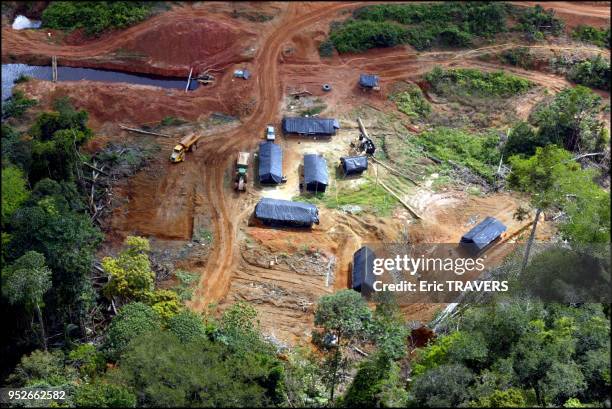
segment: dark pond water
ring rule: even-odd
[[[116,71],[85,68],[64,67],[58,66],[58,81],[72,81],[85,80],[105,82],[118,82],[153,86],[165,88],[185,89],[187,78],[173,78],[131,74]],[[35,78],[45,80],[52,80],[52,74],[51,66],[34,66],[23,64],[2,64],[2,100],[9,98],[12,92],[14,81],[22,75],[26,75]],[[195,90],[198,86],[198,81],[191,81],[189,90]]]

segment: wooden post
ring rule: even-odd
[[[190,84],[191,78],[193,71],[193,67],[192,67],[189,74],[187,84],[185,90],[185,91],[189,91],[188,90]]]
[[[53,82],[57,82],[58,78],[57,67],[57,56],[52,56],[52,80]]]

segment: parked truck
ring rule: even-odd
[[[186,152],[198,149],[197,148],[197,143],[201,135],[194,134],[190,134],[182,138],[179,143],[175,146],[169,160],[173,163],[176,163],[184,161]]]
[[[248,163],[250,155],[248,152],[239,152],[236,164],[236,171],[235,188],[239,191],[246,191],[247,176],[248,168]]]

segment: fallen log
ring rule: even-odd
[[[372,156],[371,155],[370,159],[386,168],[393,173],[394,173],[399,176],[403,177],[408,180],[414,184],[418,186],[421,184],[410,177],[404,174],[384,163],[376,159]]]
[[[83,164],[93,170],[103,174],[107,176],[111,176],[109,174],[102,170],[86,162],[82,162]]]
[[[404,201],[394,192],[387,186],[381,181],[378,183],[394,197],[408,210],[418,219],[422,219],[422,217],[409,205]]]
[[[148,131],[142,129],[132,128],[119,124],[119,127],[122,129],[133,132],[151,135],[157,136],[168,137],[172,137],[171,135],[154,132]]]

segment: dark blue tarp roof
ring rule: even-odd
[[[262,198],[255,207],[255,216],[259,219],[266,221],[277,222],[283,224],[302,225],[306,225],[310,226],[314,223],[319,223],[317,206],[307,203],[267,198]]]
[[[507,230],[506,226],[504,225],[498,220],[492,217],[486,217],[485,219],[473,228],[461,238],[461,243],[473,245],[477,250],[481,250],[491,243],[493,241],[498,238],[501,234]]]
[[[327,161],[321,155],[313,154],[304,154],[304,183],[309,184],[315,182],[326,185],[328,184],[328,178]]]
[[[279,184],[282,180],[282,150],[280,146],[271,142],[265,142],[260,144],[259,153],[259,175],[260,183],[274,183]]]
[[[341,157],[340,160],[345,174],[347,175],[360,173],[364,171],[368,168],[368,163],[367,156],[352,156],[348,157]]]
[[[362,74],[361,73],[359,82],[361,86],[368,87],[374,87],[378,86],[378,82],[379,80],[378,76],[369,74]]]
[[[374,260],[376,256],[373,250],[368,247],[362,247],[354,253],[353,261],[352,280],[352,288],[366,295],[373,291],[373,284],[375,280],[375,277],[373,273],[374,265]]]
[[[316,117],[312,118],[298,117],[285,117],[282,121],[282,128],[284,133],[294,133],[312,135],[320,134],[325,135],[335,135],[336,129],[340,128],[339,123],[337,119],[318,118]]]

